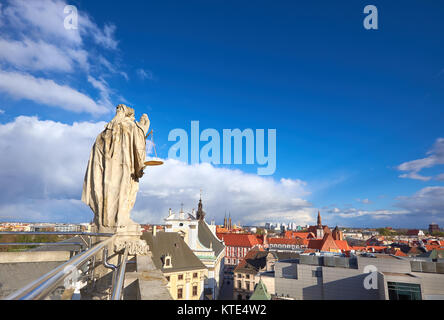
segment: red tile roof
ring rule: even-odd
[[[394,254],[396,256],[400,256],[407,257],[407,254],[404,253],[400,250],[396,250]]]
[[[341,249],[343,251],[348,251],[350,250],[350,246],[348,244],[346,240],[335,240],[335,242],[339,249]]]
[[[315,235],[311,232],[302,232],[286,231],[285,234],[285,238],[299,238],[304,239],[315,238]]]
[[[435,250],[433,249],[438,250],[444,250],[444,246],[436,245],[430,245],[426,244],[425,246],[428,251]]]
[[[382,252],[386,250],[388,248],[384,246],[369,246],[371,245],[367,246],[368,251],[370,251],[371,252],[373,248],[375,251],[376,252]]]
[[[226,246],[239,247],[246,247],[250,248],[256,245],[261,245],[261,243],[257,238],[255,235],[247,234],[243,234],[228,233],[224,234],[219,234],[217,235],[220,239],[224,241]]]
[[[334,240],[331,233],[326,233],[323,238],[324,239],[314,239],[308,240],[308,248],[313,249],[315,249],[321,251],[347,251],[352,250],[346,241],[347,240]]]

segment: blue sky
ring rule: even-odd
[[[325,1],[307,2],[285,1],[130,1],[65,1],[60,0],[2,1],[0,18],[0,148],[3,168],[0,177],[1,188],[12,189],[0,199],[0,219],[73,221],[90,219],[90,212],[79,201],[84,171],[90,148],[103,123],[111,119],[115,105],[122,102],[135,108],[138,117],[147,112],[155,132],[156,151],[164,159],[172,143],[167,140],[169,131],[175,128],[189,129],[191,120],[199,120],[201,129],[273,129],[277,130],[277,169],[272,177],[256,177],[256,166],[203,166],[196,168],[171,162],[163,168],[152,169],[143,183],[134,212],[139,222],[158,222],[155,217],[166,215],[168,207],[178,209],[182,201],[188,209],[196,205],[199,189],[203,189],[209,216],[220,222],[227,210],[243,224],[262,223],[268,219],[312,223],[319,209],[326,223],[353,226],[425,227],[432,222],[444,223],[444,140],[443,123],[444,81],[443,4],[436,2],[410,1]],[[76,5],[80,16],[78,32],[63,30],[63,7],[67,4]],[[364,8],[368,3],[378,7],[378,31],[363,28]],[[37,154],[47,148],[52,156],[63,161],[57,179],[39,171],[47,172],[44,154]],[[22,163],[17,158],[37,159]],[[65,165],[76,169],[65,173]],[[61,140],[52,132],[57,128]],[[257,204],[254,198],[266,198]]]

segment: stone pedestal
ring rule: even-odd
[[[142,234],[142,228],[137,224],[132,224],[127,226],[118,227],[116,231],[116,237],[114,243],[114,251],[117,252],[122,251],[126,248],[128,248],[128,255],[146,255],[148,252],[148,246],[146,242],[140,238]]]

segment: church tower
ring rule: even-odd
[[[200,194],[200,199],[198,205],[198,209],[196,215],[196,219],[199,220],[204,220],[205,215],[205,211],[204,213],[203,209],[201,196]]]
[[[318,211],[317,222],[317,226],[318,228],[322,228],[321,218],[320,213],[320,211]]]
[[[317,221],[316,232],[316,236],[318,239],[322,239],[324,236],[324,232],[321,220],[320,211],[318,211]]]
[[[341,231],[339,230],[338,226],[336,226],[332,233],[332,235],[335,241],[336,240],[343,240],[343,235]]]

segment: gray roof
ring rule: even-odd
[[[276,251],[268,251],[274,254],[278,260],[279,261],[281,260],[296,259],[300,257],[300,253],[294,252],[290,252],[284,251],[286,252]]]
[[[221,240],[219,240],[209,228],[205,221],[201,220],[199,220],[198,233],[198,238],[199,240],[205,247],[210,248],[210,242],[212,245],[212,247],[215,252],[215,256],[217,257],[225,248]]]
[[[163,272],[171,272],[191,270],[201,269],[205,269],[206,267],[187,245],[179,234],[175,232],[170,232],[158,231],[155,236],[150,232],[144,232],[141,238],[146,241],[149,246],[149,250],[152,252],[152,256],[155,266]],[[172,268],[163,269],[163,257],[168,253],[171,257]]]
[[[2,299],[9,295],[45,274],[60,265],[64,263],[62,260],[57,262],[38,262],[16,263],[0,263],[0,299]]]

